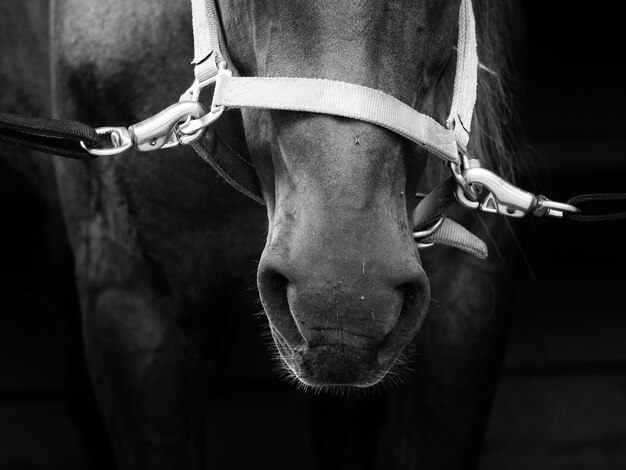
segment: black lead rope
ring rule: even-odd
[[[102,148],[100,139],[94,128],[79,122],[67,120],[35,118],[8,113],[0,112],[0,142],[21,146],[46,153],[68,158],[90,160],[97,157],[86,151],[79,143],[83,142],[89,148]],[[250,163],[243,164],[240,157],[224,150],[216,153],[222,155],[220,162],[214,162],[215,144],[215,133],[208,132],[203,141],[204,146],[195,146],[198,153],[210,162],[227,181],[248,196],[260,202],[262,198],[254,169]],[[571,199],[566,203],[581,209],[578,213],[566,213],[565,217],[572,222],[602,222],[626,219],[626,193],[612,193],[606,194],[596,193],[580,195]],[[207,139],[213,143],[207,147]],[[453,194],[454,188],[450,188],[449,193]],[[208,153],[212,158],[206,158]]]
[[[101,143],[95,129],[85,124],[73,121],[53,119],[32,118],[14,114],[0,112],[0,142],[22,146],[35,150],[68,158],[79,159],[91,159],[96,158],[80,146],[81,140],[90,148],[101,148]]]
[[[626,193],[595,193],[593,194],[582,194],[571,199],[566,203],[577,207],[581,212],[567,215],[568,219],[575,222],[602,222],[626,219]]]

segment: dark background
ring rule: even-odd
[[[626,223],[618,222],[578,227],[552,219],[513,221],[527,263],[521,263],[517,278],[517,297],[506,364],[487,434],[481,469],[626,469],[626,312],[625,301]],[[18,174],[0,166],[0,310],[0,470],[85,468],[87,459],[84,442],[69,419],[78,404],[89,405],[89,396],[81,375],[81,361],[69,352],[80,349],[70,258],[58,216],[51,212]],[[626,192],[626,76],[622,16],[617,2],[587,2],[585,8],[574,8],[572,1],[525,1],[524,6],[527,23],[527,65],[522,117],[528,141],[524,166],[529,168],[524,183],[556,200],[565,200],[576,194],[594,192]],[[264,410],[259,419],[272,420],[272,405],[257,392],[226,394],[220,400],[237,405],[241,413]],[[94,417],[81,412],[73,417],[93,423]]]

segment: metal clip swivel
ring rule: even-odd
[[[463,184],[457,184],[456,193],[457,200],[465,207],[502,215],[519,218],[531,213],[536,216],[542,216],[563,217],[565,213],[575,213],[579,211],[576,207],[568,204],[552,201],[541,195],[536,196],[512,184],[493,172],[473,163],[473,167],[462,169],[456,164],[452,162],[451,169],[457,181],[461,180]],[[478,197],[480,193],[484,194],[483,198]],[[468,186],[473,192],[467,191]]]
[[[140,151],[150,151],[189,143],[201,135],[187,135],[183,137],[179,135],[179,129],[183,124],[191,119],[195,119],[206,115],[206,111],[203,105],[196,101],[182,101],[172,105],[155,115],[145,120],[130,127],[129,130],[133,138],[134,145]]]
[[[108,136],[110,142],[104,142],[103,148],[89,148],[83,141],[79,142],[83,149],[95,156],[114,156],[125,152],[134,146],[138,151],[150,151],[191,143],[202,135],[203,129],[182,136],[179,131],[180,126],[193,119],[199,118],[207,114],[203,105],[196,101],[183,101],[172,105],[153,116],[128,128],[124,127],[104,127],[95,129],[98,136]]]
[[[186,145],[192,143],[203,135],[206,127],[212,124],[220,117],[224,110],[224,106],[212,105],[209,113],[198,100],[203,88],[217,84],[222,77],[232,76],[232,72],[227,69],[225,62],[221,62],[216,74],[202,81],[196,79],[190,88],[180,96],[179,102],[172,105],[155,115],[128,128],[124,127],[104,127],[96,129],[97,134],[101,136],[108,136],[109,140],[104,142],[103,148],[90,148],[81,140],[80,145],[90,154],[98,156],[108,156],[117,155],[125,152],[133,146],[140,151],[149,151],[176,146],[181,144]]]

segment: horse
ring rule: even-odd
[[[204,469],[205,416],[212,390],[224,373],[225,354],[246,319],[260,309],[251,287],[255,259],[258,294],[282,372],[299,387],[315,392],[347,393],[387,386],[380,399],[387,418],[377,425],[371,459],[345,461],[345,468],[475,468],[505,346],[511,288],[511,237],[501,220],[458,211],[454,217],[489,242],[493,255],[484,262],[444,247],[418,250],[412,238],[411,214],[421,196],[447,177],[446,169],[419,147],[378,126],[329,115],[250,109],[226,112],[215,126],[219,139],[255,166],[266,208],[228,187],[190,148],[173,148],[150,154],[137,153],[87,162],[53,160],[59,202],[74,255],[86,358],[95,392],[121,469]],[[221,0],[217,3],[231,70],[242,76],[290,76],[335,79],[381,90],[442,122],[451,100],[459,0],[387,1],[380,0],[240,2]],[[192,48],[190,10],[186,2],[55,0],[50,3],[51,108],[55,116],[95,125],[136,122],[165,108],[189,84],[188,57]],[[520,41],[515,1],[478,0],[474,3],[482,64],[473,136],[468,151],[500,174],[512,175],[516,144],[506,80],[515,79],[512,52]],[[330,430],[319,424],[320,433],[339,436],[343,428]],[[283,430],[279,439],[295,439]]]

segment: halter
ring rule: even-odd
[[[564,213],[575,213],[579,210],[572,205],[552,202],[543,196],[536,196],[516,187],[489,170],[480,167],[480,161],[468,157],[467,150],[477,91],[478,62],[475,19],[471,0],[461,0],[458,19],[457,64],[450,113],[444,125],[382,91],[350,83],[325,79],[282,77],[237,77],[232,74],[225,59],[228,55],[220,43],[220,22],[214,0],[191,0],[194,38],[194,82],[177,103],[153,117],[129,128],[99,128],[97,133],[111,135],[112,147],[107,149],[83,148],[94,155],[108,155],[120,153],[134,146],[140,151],[154,150],[188,143],[233,186],[256,201],[263,203],[255,171],[251,164],[220,142],[212,126],[227,108],[254,108],[296,111],[334,115],[360,120],[385,128],[417,144],[449,165],[454,185],[446,182],[424,198],[413,213],[414,237],[420,249],[440,242],[467,251],[483,259],[487,257],[487,248],[484,242],[455,222],[446,218],[447,213],[459,203],[465,207],[519,218],[529,213],[562,217]],[[211,108],[207,113],[198,101],[203,88],[214,87]]]
[[[346,82],[312,78],[274,77],[235,77],[229,69],[220,42],[220,24],[214,0],[191,0],[194,38],[194,83],[181,96],[179,102],[144,121],[129,127],[105,127],[94,130],[83,124],[66,121],[35,119],[1,113],[2,140],[61,155],[73,157],[117,155],[133,148],[144,152],[181,145],[190,145],[233,186],[256,201],[264,203],[254,167],[220,140],[212,126],[228,108],[255,108],[296,111],[334,115],[360,120],[385,128],[417,144],[445,162],[453,176],[423,198],[413,213],[414,236],[419,248],[441,243],[465,250],[481,258],[487,257],[487,248],[483,241],[446,216],[458,204],[473,209],[514,217],[522,217],[527,214],[562,217],[566,214],[573,218],[579,210],[575,206],[551,201],[544,196],[536,196],[513,185],[487,169],[481,168],[479,160],[470,158],[467,151],[476,96],[479,64],[477,53],[476,26],[471,0],[461,0],[458,21],[457,62],[450,113],[444,125],[382,91]],[[209,112],[198,101],[203,88],[215,87]],[[82,149],[72,148],[71,141],[77,140],[77,136],[87,136],[79,139]],[[102,149],[101,136],[106,136],[109,143]]]
[[[220,24],[214,0],[191,0],[194,35],[194,73],[196,78],[190,89],[181,97],[181,101],[190,99],[197,100],[203,88],[214,85],[215,89],[210,113],[201,119],[192,120],[179,128],[179,132],[187,136],[195,135],[197,131],[215,122],[226,108],[256,108],[297,111],[335,115],[365,121],[390,130],[414,142],[445,161],[460,164],[459,149],[464,150],[469,140],[469,132],[476,98],[478,63],[474,15],[471,0],[462,0],[459,12],[459,30],[457,48],[457,65],[451,109],[445,127],[432,119],[384,92],[355,84],[332,80],[288,77],[233,77],[226,65],[219,40]]]

